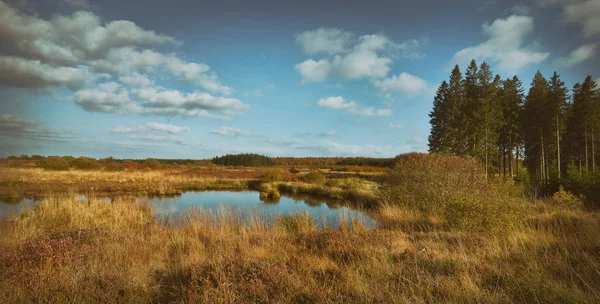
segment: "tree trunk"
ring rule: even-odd
[[[591,135],[592,147],[592,172],[595,173],[595,150],[594,133],[594,129],[592,125]]]
[[[585,132],[585,167],[587,173],[589,171],[588,154],[588,140],[587,127],[586,125]]]
[[[558,179],[560,183],[561,175],[561,165],[560,146],[559,126],[559,118],[557,113],[556,120],[556,128],[557,148],[557,159]]]
[[[488,178],[488,151],[487,147],[488,131],[486,127],[485,134],[485,165],[486,181]]]
[[[514,178],[513,165],[512,161],[513,161],[512,157],[513,147],[513,143],[512,132],[511,130],[510,134],[508,154],[510,178]]]

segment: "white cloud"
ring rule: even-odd
[[[581,24],[582,28],[582,32],[585,37],[591,37],[600,34],[600,0],[589,0],[585,1],[581,1],[565,4],[563,13],[566,20],[568,22]]]
[[[131,113],[137,113],[141,112],[141,108],[130,99],[128,91],[115,82],[107,82],[99,85],[97,89],[87,89],[76,92],[74,97],[76,103],[86,110],[91,112],[114,113],[124,114]]]
[[[326,28],[322,27],[312,31],[304,31],[296,36],[296,41],[303,49],[306,54],[311,55],[318,53],[322,53],[333,54],[345,52],[347,47],[351,42],[355,35],[337,28]]]
[[[123,76],[119,78],[119,81],[124,84],[131,86],[140,87],[145,87],[153,85],[154,83],[153,81],[149,79],[147,75],[142,74],[135,72],[131,75],[127,76]]]
[[[189,131],[191,129],[188,127],[182,127],[174,125],[158,123],[152,122],[145,124],[152,130],[160,131],[164,131],[173,134],[185,132]]]
[[[177,115],[186,116],[197,116],[208,117],[218,119],[228,119],[228,117],[211,113],[207,111],[223,112],[240,111],[249,107],[238,99],[232,98],[219,97],[203,92],[184,93],[174,90],[159,90],[149,87],[131,90],[131,97],[129,90],[114,82],[107,82],[99,85],[94,89],[87,89],[79,91],[75,94],[75,101],[86,110],[94,112],[128,114],[132,113],[143,114],[151,114],[169,116]]]
[[[69,16],[55,15],[49,21],[34,16],[22,15],[19,11],[0,1],[0,28],[2,28],[3,38],[6,47],[15,53],[26,58],[41,60],[45,63],[71,64],[75,62],[100,58],[108,51],[114,48],[141,45],[170,43],[179,44],[174,38],[143,29],[131,21],[119,20],[108,22],[103,26],[99,17],[92,12],[78,11]]]
[[[317,102],[318,106],[338,110],[349,113],[357,115],[366,116],[391,116],[394,112],[390,109],[375,109],[372,107],[360,107],[356,102],[352,101],[349,102],[345,101],[343,97],[339,96],[335,97],[322,98]]]
[[[328,59],[324,59],[317,61],[309,59],[305,61],[296,65],[295,69],[301,74],[303,82],[320,82],[325,80],[333,73],[332,69],[331,64]]]
[[[402,129],[405,127],[401,124],[395,124],[391,123],[387,125],[387,129]]]
[[[587,45],[582,45],[577,48],[571,52],[568,56],[559,58],[556,62],[561,66],[572,67],[582,62],[595,56],[597,49],[597,45],[593,44],[585,44]]]
[[[497,19],[491,24],[485,23],[482,27],[484,34],[490,39],[476,46],[466,48],[459,51],[453,56],[452,63],[465,66],[473,59],[480,61],[483,60],[490,60],[497,63],[499,69],[508,73],[516,73],[522,68],[530,64],[537,64],[547,59],[550,53],[538,51],[535,44],[524,46],[525,38],[534,30],[533,17],[512,15],[504,19]]]
[[[369,78],[371,79],[385,77],[389,72],[393,57],[406,58],[418,58],[424,55],[417,51],[421,48],[422,42],[418,40],[409,40],[399,44],[395,43],[386,36],[379,34],[364,35],[356,38],[354,34],[336,29],[321,28],[315,31],[308,31],[300,34],[300,43],[308,54],[323,52],[333,56],[325,59],[308,59],[294,66],[300,74],[303,82],[320,82],[335,77],[350,80]],[[345,35],[343,39],[338,37]]]
[[[70,15],[55,15],[49,19],[40,18],[37,14],[27,15],[0,0],[0,34],[2,38],[2,52],[6,53],[0,58],[0,75],[17,75],[13,77],[0,76],[0,85],[24,88],[40,88],[52,86],[66,86],[72,89],[78,89],[84,86],[85,82],[100,77],[118,77],[123,84],[142,87],[152,85],[150,78],[161,79],[172,77],[197,84],[213,94],[229,95],[234,92],[233,88],[223,85],[216,74],[206,64],[187,61],[173,53],[167,54],[140,47],[163,44],[180,45],[181,43],[172,37],[142,28],[129,20],[117,20],[104,22],[94,12],[78,11]],[[90,4],[83,0],[63,0],[82,9]]]
[[[116,126],[118,127],[114,127],[107,130],[110,132],[115,133],[134,133],[139,131],[143,129],[142,128],[135,126],[137,127],[128,127]]]
[[[144,101],[143,106],[147,108],[165,109],[172,108],[178,108],[186,110],[243,110],[249,107],[236,98],[217,97],[207,93],[197,91],[192,93],[181,93],[180,91],[170,90],[159,91],[154,88],[143,88],[141,89],[133,90],[134,96],[139,100]]]
[[[336,136],[337,134],[337,132],[335,131],[324,131],[326,132],[322,132],[317,135],[320,137]]]
[[[225,126],[223,126],[216,130],[212,130],[210,133],[223,136],[236,137],[240,137],[240,136],[244,137],[259,136],[262,136],[258,134],[254,134],[248,131],[231,127]]]
[[[396,93],[400,93],[410,97],[421,95],[427,96],[432,95],[435,89],[430,86],[426,81],[420,78],[407,73],[401,73],[400,75],[391,77],[386,79],[378,80],[373,81],[374,87],[380,92],[385,94]]]

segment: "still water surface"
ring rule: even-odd
[[[157,216],[162,219],[171,219],[185,214],[190,208],[195,207],[214,212],[227,208],[229,208],[242,214],[248,214],[257,213],[263,216],[267,221],[275,219],[277,216],[291,214],[298,212],[308,212],[313,215],[319,227],[337,227],[341,221],[349,221],[353,218],[357,218],[368,227],[375,227],[377,222],[361,211],[342,206],[338,203],[309,196],[293,196],[283,195],[279,200],[260,200],[258,192],[250,191],[203,191],[201,192],[186,192],[179,196],[169,197],[140,198],[139,201],[148,201]],[[24,209],[33,209],[39,201],[27,198],[16,204],[11,204],[0,201],[0,219],[20,214]],[[82,201],[88,200],[85,196],[81,195],[76,198]],[[105,201],[110,202],[109,197]]]

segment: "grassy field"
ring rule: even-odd
[[[119,302],[193,303],[197,302],[258,303],[298,302],[303,303],[479,303],[600,303],[600,213],[587,210],[581,199],[563,191],[552,197],[530,202],[523,195],[520,186],[511,181],[486,180],[472,160],[453,157],[429,156],[405,161],[375,182],[362,179],[328,179],[324,182],[286,181],[270,183],[279,190],[328,195],[348,200],[370,198],[371,213],[380,223],[377,228],[367,229],[357,220],[335,229],[317,230],[314,219],[304,213],[284,216],[270,223],[255,214],[247,222],[234,210],[209,211],[196,209],[170,227],[156,221],[149,206],[117,198],[112,204],[96,201],[81,203],[66,195],[57,194],[46,197],[35,209],[2,224],[0,235],[0,297],[3,303]],[[48,186],[59,184],[77,185],[116,184],[119,179],[132,178],[124,183],[155,185],[182,185],[201,182],[216,183],[220,180],[150,171],[146,172],[47,172],[36,169],[9,169],[21,174],[9,182],[38,185],[47,182]]]

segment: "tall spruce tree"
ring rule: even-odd
[[[523,139],[525,151],[525,163],[530,174],[533,180],[540,183],[546,182],[547,178],[547,170],[545,155],[545,147],[544,143],[548,140],[548,134],[543,133],[547,129],[547,107],[548,83],[542,74],[538,71],[531,82],[531,86],[525,101],[522,118],[523,120]]]
[[[468,120],[468,115],[465,110],[464,101],[463,79],[462,74],[458,65],[452,70],[448,86],[448,93],[446,102],[448,106],[448,124],[446,136],[448,143],[448,151],[453,154],[460,155],[465,155],[467,151],[467,144],[465,138],[465,126]]]
[[[566,169],[566,165],[562,164],[561,153],[561,139],[564,135],[566,129],[565,125],[567,108],[568,90],[558,74],[555,72],[549,81],[548,94],[548,118],[551,118],[550,124],[550,132],[553,132],[552,140],[548,140],[548,147],[549,155],[552,155],[552,166],[556,172],[556,176],[560,181],[562,168]]]
[[[450,152],[448,140],[449,114],[448,103],[447,103],[449,87],[448,82],[444,81],[438,88],[434,100],[433,110],[430,113],[431,132],[429,136],[429,153],[446,153]]]

